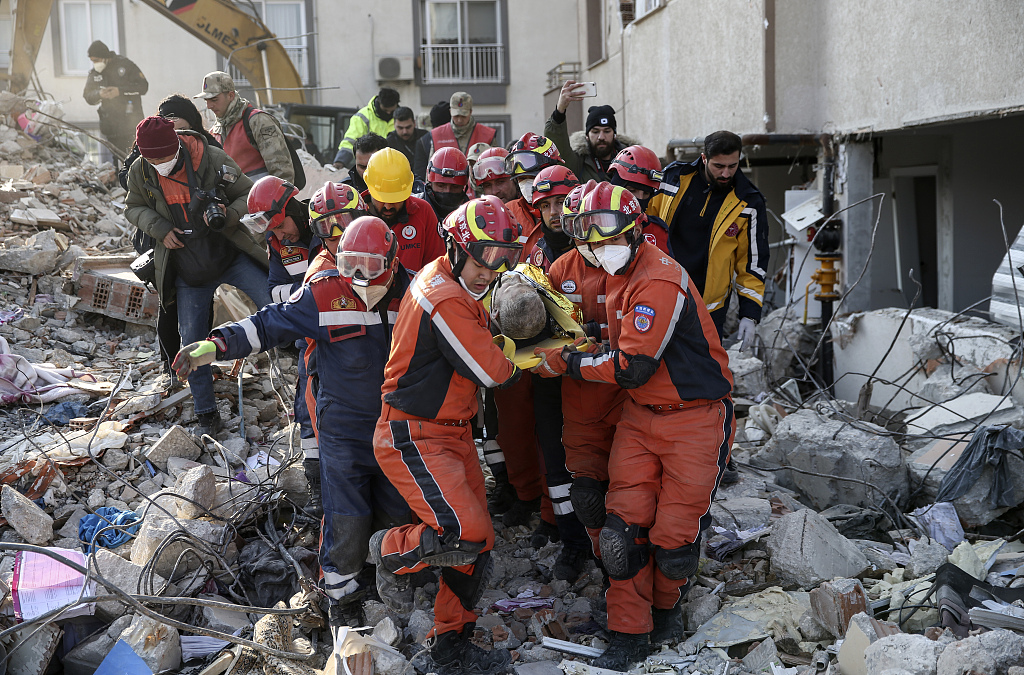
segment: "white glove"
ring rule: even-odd
[[[749,318],[741,318],[736,335],[737,341],[741,343],[740,351],[744,352],[749,351],[754,342],[756,335],[756,325],[755,321]]]

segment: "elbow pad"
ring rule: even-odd
[[[506,389],[512,386],[517,383],[520,378],[522,374],[521,369],[514,365],[514,369],[512,375],[504,382],[497,386],[498,389]]]
[[[631,389],[639,387],[646,383],[657,371],[659,364],[659,360],[642,354],[632,355],[621,352],[621,356],[627,361],[626,369],[621,368],[619,359],[615,359],[615,381],[624,389]]]

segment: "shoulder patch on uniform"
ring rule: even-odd
[[[657,241],[656,237],[652,234],[648,233],[644,233],[643,236],[646,241],[651,244],[656,245]]]
[[[339,297],[331,300],[331,310],[342,310],[354,305],[353,301],[346,297]]]
[[[568,293],[572,293],[576,290],[577,286],[574,280],[566,280],[562,282],[560,287],[562,291]]]
[[[302,285],[295,291],[288,298],[287,302],[292,303],[296,302],[301,299],[302,296],[307,285]]]
[[[644,333],[650,330],[652,326],[655,314],[655,310],[645,305],[637,305],[634,310],[634,326],[639,332]]]
[[[534,254],[534,264],[541,266],[544,260],[544,255],[542,251],[538,250]]]
[[[408,240],[414,239],[417,235],[417,231],[416,227],[410,224],[405,226],[401,231],[402,237]]]

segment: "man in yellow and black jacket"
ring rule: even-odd
[[[693,163],[674,162],[665,168],[662,186],[648,206],[647,213],[658,216],[669,225],[669,239],[673,256],[687,271],[703,298],[720,336],[724,338],[724,324],[733,282],[737,290],[740,325],[737,335],[745,351],[753,343],[755,325],[760,319],[769,254],[768,227],[763,196],[738,167],[742,142],[739,136],[727,131],[719,131],[705,137],[705,152]]]

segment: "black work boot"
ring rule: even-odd
[[[491,468],[492,474],[496,485],[488,497],[488,510],[492,515],[497,516],[505,513],[512,507],[517,498],[515,489],[509,481],[507,471],[500,469]]]
[[[684,633],[681,606],[669,609],[652,608],[653,629],[650,635],[650,643],[654,645],[665,642],[673,642],[682,639]]]
[[[564,545],[556,560],[553,570],[553,578],[572,582],[578,579],[591,555],[590,550],[580,547]]]
[[[473,634],[474,624],[470,623],[465,626],[462,632],[450,631],[435,636],[426,642],[429,655],[435,666],[437,675],[495,675],[504,671],[512,660],[508,650],[500,649],[485,650],[471,642],[468,637]]]
[[[384,563],[381,548],[384,537],[388,530],[379,530],[371,536],[369,543],[369,551],[370,559],[376,567],[376,585],[381,601],[391,610],[400,614],[408,614],[414,609],[414,590],[407,575],[397,575],[387,569]]]
[[[365,625],[365,621],[362,606],[362,601],[365,597],[365,592],[357,592],[338,600],[331,599],[328,610],[329,623],[332,628],[345,627],[358,628]]]
[[[612,640],[606,651],[593,662],[594,667],[623,672],[627,671],[632,664],[642,661],[650,654],[649,633],[633,634],[612,631]]]
[[[322,518],[324,513],[322,503],[321,484],[320,463],[320,459],[303,459],[303,466],[304,472],[307,482],[308,502],[304,510],[309,515],[316,518]]]
[[[206,413],[197,414],[197,421],[195,429],[197,436],[201,438],[203,435],[207,435],[215,439],[217,433],[223,428],[223,423],[218,409],[210,412]]]
[[[550,523],[546,521],[542,518],[531,534],[530,543],[531,547],[537,549],[541,548],[549,542],[558,542],[561,537],[556,524]]]
[[[721,486],[729,486],[738,483],[740,479],[739,474],[731,458],[730,459],[720,481]]]
[[[517,499],[510,509],[505,513],[502,519],[503,525],[507,527],[522,525],[528,525],[532,519],[533,515],[540,511],[540,496],[534,499],[527,501]]]

